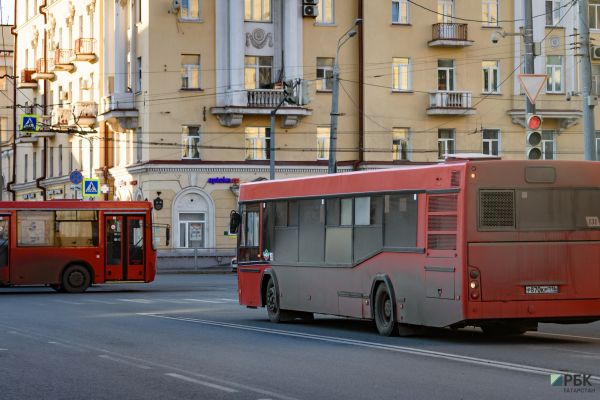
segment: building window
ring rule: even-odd
[[[37,176],[37,152],[34,151],[32,154],[32,179],[35,180]]]
[[[179,247],[184,248],[201,248],[205,247],[205,231],[206,227],[205,218],[205,213],[179,213]]]
[[[482,144],[483,154],[498,156],[500,149],[500,131],[497,129],[484,129],[482,135]]]
[[[499,61],[482,61],[483,81],[483,93],[498,93],[499,75]]]
[[[196,20],[200,19],[200,0],[181,0],[180,18],[183,20]],[[140,17],[141,19],[141,12]]]
[[[455,153],[455,133],[454,129],[438,129],[438,159],[441,160],[445,159],[446,156]]]
[[[454,0],[438,0],[437,9],[437,23],[454,23]]]
[[[545,8],[546,26],[555,26],[559,23],[561,16],[561,9],[560,0],[545,0]]]
[[[600,0],[589,0],[589,6],[588,4],[589,14],[589,28],[592,29],[600,29]]]
[[[438,74],[438,91],[454,91],[454,74],[455,76],[454,60],[438,60],[438,66],[437,70]]]
[[[49,150],[48,148],[49,158],[49,177],[54,177],[54,149],[52,146]]]
[[[201,64],[200,55],[194,54],[183,54],[181,58],[181,70],[182,78],[181,89],[201,89]]]
[[[392,135],[392,152],[394,161],[408,160],[409,142],[409,128],[393,128]]]
[[[4,116],[0,117],[0,146],[5,144],[9,141],[11,136],[9,131],[8,124],[8,117],[2,117]],[[3,149],[0,147],[0,153]]]
[[[551,160],[555,159],[555,138],[554,131],[542,131],[542,159],[547,160]]]
[[[482,21],[484,26],[498,26],[498,0],[483,0],[482,5]]]
[[[28,160],[28,154],[25,154],[24,157],[24,181],[25,183],[28,182],[28,167],[29,169]]]
[[[140,92],[142,91],[142,57],[138,57],[137,60],[137,79],[135,91]]]
[[[270,133],[270,128],[260,127],[247,127],[245,130],[245,138],[246,160],[265,160],[269,159]]]
[[[393,58],[393,91],[406,91],[410,90],[410,58]]]
[[[0,66],[0,90],[5,91],[7,88],[7,67],[5,66]]]
[[[316,91],[332,91],[333,81],[332,79],[333,75],[334,58],[326,58],[318,57],[317,60],[317,66],[316,75],[317,79],[316,84]]]
[[[272,68],[273,58],[266,56],[245,56],[245,90],[262,89],[269,89],[272,85]]]
[[[600,64],[592,64],[592,94],[596,95],[600,94]]]
[[[563,56],[552,55],[550,56],[546,56],[546,72],[548,77],[547,81],[546,92],[549,93],[561,93],[563,90],[562,86],[563,76]]]
[[[136,162],[141,162],[142,158],[142,131],[140,127],[139,126],[136,130],[135,135],[136,157]],[[199,149],[195,150],[199,153]],[[198,142],[199,144],[199,139]]]
[[[329,160],[330,131],[330,127],[317,127],[317,160]]]
[[[392,0],[392,24],[409,24],[409,13],[408,0]]]
[[[182,131],[183,139],[183,151],[182,158],[189,159],[200,159],[200,126],[183,126],[183,133]],[[138,142],[138,148],[141,149],[141,143]],[[138,151],[138,156],[140,160],[141,158],[139,150]],[[138,132],[140,131],[138,128]]]
[[[63,176],[63,146],[61,143],[58,147],[58,175],[59,177]]]
[[[318,15],[316,18],[316,23],[320,25],[331,25],[335,23],[334,0],[320,0],[319,5],[319,10]]]
[[[271,0],[245,0],[244,5],[245,21],[263,22],[271,22]]]

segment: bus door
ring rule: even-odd
[[[143,281],[145,278],[145,260],[144,215],[105,215],[106,249],[105,281],[125,280],[134,281]]]
[[[9,253],[10,245],[9,241],[10,235],[9,236],[10,216],[0,216],[0,282],[10,282],[9,263]]]

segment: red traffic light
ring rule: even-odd
[[[537,115],[529,115],[527,119],[527,125],[528,129],[535,130],[539,129],[541,127],[542,121],[541,117]]]

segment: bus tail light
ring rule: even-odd
[[[469,296],[471,300],[480,300],[481,294],[481,285],[480,278],[481,280],[480,272],[477,268],[473,267],[469,267],[468,284]]]

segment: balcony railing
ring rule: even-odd
[[[464,91],[437,91],[435,92],[430,92],[430,103],[426,113],[429,115],[469,115],[474,114],[475,110],[472,106],[472,93]]]
[[[75,41],[75,53],[79,55],[80,54],[95,54],[95,48],[96,40],[92,38],[80,38]]]
[[[51,122],[52,126],[68,126],[70,120],[72,116],[72,112],[70,108],[64,107],[57,107],[52,110],[52,115]]]
[[[91,125],[95,124],[98,114],[98,103],[91,101],[82,101],[74,103],[73,110],[72,116],[74,125]]]
[[[74,68],[73,61],[75,57],[75,52],[71,49],[56,49],[54,55],[54,70],[67,71],[72,71]]]
[[[55,75],[52,71],[54,70],[54,59],[50,58],[41,58],[36,61],[36,71],[33,77],[36,79],[54,79]]]
[[[20,81],[18,85],[18,87],[23,88],[27,87],[30,88],[36,88],[38,85],[37,80],[32,76],[36,73],[36,69],[25,68],[27,69],[22,69],[20,75]]]
[[[450,47],[463,47],[472,45],[473,41],[468,39],[468,24],[448,23],[437,23],[432,25],[432,39],[429,43],[429,46]]]
[[[284,91],[281,89],[257,89],[253,90],[247,90],[248,104],[249,107],[272,108],[276,107],[284,96]]]

